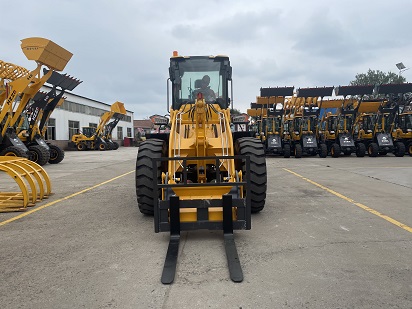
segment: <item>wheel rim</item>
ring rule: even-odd
[[[3,155],[6,156],[10,156],[17,157],[17,155],[13,152],[7,152]]]
[[[100,150],[104,150],[105,148],[104,144],[100,144],[99,147]]]
[[[57,157],[58,156],[57,151],[56,151],[53,149],[51,149],[50,152],[50,160],[55,160]]]

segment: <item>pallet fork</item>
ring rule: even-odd
[[[245,186],[249,181],[249,173],[246,173],[246,178],[241,181],[229,183],[222,182],[201,184],[188,182],[186,176],[182,184],[157,184],[156,190],[154,214],[155,220],[155,232],[170,231],[170,238],[161,278],[162,284],[169,284],[173,283],[176,272],[181,231],[198,229],[223,230],[224,242],[230,278],[234,282],[243,282],[243,274],[234,238],[234,229],[251,229],[250,191],[246,188],[246,198],[236,198],[237,193],[241,191],[241,186]],[[229,194],[223,194],[221,199],[199,200],[181,199],[175,194],[173,194],[173,188],[205,187],[209,187],[216,190],[220,187],[223,189],[228,187],[228,185],[233,186],[230,190]],[[195,159],[210,159],[210,157],[200,157],[194,158],[187,157],[183,158],[152,158],[153,171],[157,171],[157,166],[160,161],[181,161],[185,170],[187,166],[187,161]],[[181,219],[181,208],[197,208],[197,222],[183,222]],[[220,156],[214,157],[217,167],[221,159],[234,159],[243,161],[248,172],[250,168],[250,157],[237,155],[236,156]],[[222,207],[223,221],[209,221],[208,214],[209,207]],[[158,189],[163,189],[167,200],[159,200],[157,195]],[[154,172],[154,180],[158,176]],[[236,213],[235,220],[233,214]]]

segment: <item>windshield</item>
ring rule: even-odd
[[[208,102],[214,102],[221,97],[226,104],[227,102],[227,81],[230,74],[229,65],[227,58],[200,57],[196,57],[171,59],[170,76],[173,83],[173,108],[176,109],[182,104],[187,103],[193,103],[200,92],[203,94],[203,98]]]
[[[403,114],[405,115],[400,115],[399,122],[399,127],[405,132],[408,130],[412,130],[412,114]]]
[[[336,131],[337,129],[337,118],[335,117],[330,117],[328,120],[328,130],[331,131]]]
[[[264,118],[262,124],[263,126],[262,131],[271,132],[273,132],[273,127],[272,122],[273,124],[272,118]]]
[[[362,123],[363,125],[363,129],[366,131],[373,131],[373,125],[374,127],[372,117],[373,116],[369,115],[364,117]]]

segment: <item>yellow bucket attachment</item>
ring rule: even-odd
[[[379,101],[370,101],[372,102],[363,101],[360,106],[358,110],[358,113],[376,113],[378,110],[381,104],[381,102]]]
[[[21,40],[21,47],[23,52],[29,60],[33,60],[46,66],[57,71],[62,71],[65,67],[68,62],[71,58],[73,54],[68,51],[50,40],[42,38],[36,37],[28,38]]]
[[[111,105],[111,112],[121,114],[126,115],[126,111],[124,105],[124,103],[117,101]]]
[[[51,185],[49,177],[45,170],[38,164],[27,159],[9,156],[0,156],[0,175],[4,172],[8,174],[16,183],[20,189],[20,192],[6,192],[0,191],[0,212],[23,211],[29,206],[33,206],[36,202],[48,197],[51,193]],[[5,183],[4,177],[0,177],[0,184],[2,187]]]

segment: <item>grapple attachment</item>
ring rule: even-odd
[[[0,60],[0,79],[5,79],[14,80],[21,77],[28,75],[30,71],[23,67],[18,66],[11,63],[3,62],[5,61]]]
[[[48,197],[51,193],[51,185],[49,177],[45,170],[39,165],[27,159],[9,156],[0,156],[0,174],[4,172],[14,179],[20,190],[19,192],[0,192],[0,212],[23,211],[29,206],[34,206],[35,202]]]
[[[29,60],[33,60],[46,66],[57,71],[62,71],[65,67],[68,62],[71,58],[73,54],[68,51],[50,40],[42,38],[36,37],[28,38],[21,40],[21,47],[23,52]]]

